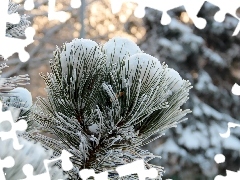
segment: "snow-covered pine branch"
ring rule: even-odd
[[[50,61],[50,65],[52,72],[46,75],[40,74],[46,84],[47,98],[38,97],[38,100],[31,110],[29,121],[37,122],[40,129],[55,135],[57,140],[51,138],[40,134],[35,135],[30,131],[25,136],[36,141],[40,141],[45,148],[54,150],[56,157],[60,154],[62,149],[66,149],[73,154],[72,161],[74,165],[74,169],[68,172],[71,179],[79,179],[78,173],[80,169],[89,169],[93,168],[97,173],[108,170],[110,179],[115,179],[119,176],[113,169],[120,165],[126,164],[138,159],[144,159],[146,168],[156,167],[159,173],[159,178],[161,178],[163,171],[162,167],[153,165],[147,162],[156,157],[151,153],[141,149],[141,146],[150,141],[152,136],[161,133],[167,129],[175,127],[190,110],[182,110],[181,107],[187,100],[189,91],[191,87],[190,83],[182,79],[176,71],[168,68],[166,64],[162,64],[155,58],[142,52],[139,47],[128,39],[118,37],[110,40],[105,45],[99,45],[93,41],[85,39],[74,39],[72,42],[64,44],[62,48],[57,48],[54,54],[54,58]],[[137,176],[133,175],[126,179],[137,179]]]

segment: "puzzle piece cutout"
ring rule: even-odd
[[[238,95],[239,97],[240,93],[240,87],[236,82],[232,87],[232,89],[231,90],[234,95]]]
[[[27,126],[27,124],[25,120],[21,120],[16,123],[15,123],[14,119],[18,118],[19,111],[17,111],[19,109],[15,109],[17,112],[12,114],[10,110],[3,112],[2,111],[2,102],[0,102],[0,135],[1,141],[3,140],[12,139],[11,144],[14,149],[18,151],[18,150],[22,151],[21,148],[25,151],[22,145],[19,144],[19,140],[16,131],[20,130],[22,131],[26,130]],[[27,176],[26,180],[39,180],[44,178],[50,180],[50,177],[51,178],[49,173],[48,164],[56,161],[61,160],[62,164],[62,169],[66,171],[72,170],[73,166],[73,165],[71,161],[70,162],[70,157],[73,156],[73,155],[65,150],[62,150],[62,152],[60,156],[54,159],[49,160],[45,159],[46,160],[42,159],[43,160],[44,168],[46,169],[46,173],[34,176],[33,173],[33,166],[29,164],[25,165],[22,169],[25,175],[27,175]],[[13,167],[15,163],[13,157],[9,156],[3,160],[0,159],[0,178],[1,180],[5,180],[5,175],[3,169],[4,168],[9,168]],[[11,128],[10,132],[8,129],[9,125],[7,124],[2,124],[5,120],[11,124]],[[29,149],[27,149],[27,151],[28,157],[31,154]],[[8,146],[2,146],[4,147],[0,147],[1,148],[8,148]],[[10,150],[11,153],[15,154],[15,153]],[[4,156],[4,151],[3,153],[3,158]],[[2,131],[1,130],[5,130],[4,132]]]
[[[201,29],[205,28],[206,24],[207,23],[205,19],[197,17],[197,15],[201,8],[205,2],[208,2],[220,8],[220,10],[214,15],[214,19],[218,22],[223,22],[226,16],[226,14],[229,14],[239,20],[240,20],[240,19],[236,14],[237,9],[240,7],[240,1],[238,0],[232,0],[228,1],[224,0],[206,0],[208,1],[203,0],[193,1],[189,0],[185,0],[184,5],[185,8],[188,15],[192,20],[197,28]],[[239,22],[233,34],[233,36],[236,36],[238,34],[240,29],[238,29],[240,24],[240,22]]]
[[[81,0],[71,0],[71,3],[70,4],[72,8],[79,8],[81,5]]]
[[[34,9],[34,5],[35,7],[34,2],[33,0],[25,0],[24,5],[24,9],[29,11]]]
[[[5,59],[9,58],[12,55],[16,52],[19,54],[19,58],[22,62],[26,62],[29,58],[30,57],[28,53],[26,52],[24,48],[30,44],[34,42],[33,37],[35,34],[35,30],[31,27],[26,28],[25,32],[26,38],[27,39],[19,39],[10,37],[6,37],[6,23],[8,22],[13,24],[17,24],[20,20],[20,16],[16,13],[10,14],[8,14],[8,5],[9,1],[7,0],[4,0],[0,1],[0,17],[1,15],[0,24],[0,55]]]
[[[218,175],[213,179],[216,180],[239,180],[240,178],[240,171],[234,172],[235,171],[226,170],[226,176]],[[214,160],[215,158],[216,163],[224,163],[225,161],[225,156],[221,154],[216,154]]]
[[[168,15],[167,11],[182,6],[185,0],[171,0],[167,1],[163,0],[125,0],[112,0],[111,3],[111,5],[114,9],[113,13],[116,13],[121,10],[120,9],[124,1],[127,2],[132,2],[138,4],[137,8],[134,10],[137,11],[133,13],[136,15],[137,13],[138,17],[143,17],[145,14],[145,7],[147,7],[161,11],[162,11],[163,15],[162,13],[161,23],[164,25],[168,25],[171,21],[171,17]]]
[[[228,138],[230,135],[230,128],[240,127],[240,124],[236,124],[236,123],[229,122],[228,124],[228,128],[226,133],[219,133],[222,138]]]
[[[69,14],[63,11],[56,12],[55,10],[55,6],[56,0],[49,0],[48,11],[48,19],[51,20],[59,20],[61,22],[66,22],[66,20],[70,18]],[[29,11],[33,9],[34,9],[34,0],[25,0],[24,5],[24,9]],[[70,4],[72,8],[79,8],[81,5],[81,0],[71,0],[71,2]]]
[[[207,2],[211,3],[211,4],[216,6],[220,8],[220,10],[214,15],[214,19],[218,22],[223,22],[226,17],[227,13],[228,14],[232,16],[238,20],[238,23],[233,33],[233,36],[237,36],[240,31],[240,19],[237,15],[237,10],[240,6],[240,1],[238,0],[232,0],[228,1],[224,0],[208,0]],[[187,0],[189,1],[191,0]],[[202,1],[204,0],[200,0]]]
[[[121,8],[123,2],[132,2],[138,4],[137,8],[135,10],[134,14],[138,17],[142,18],[145,14],[145,7],[146,7],[158,10],[162,12],[161,24],[166,25],[170,24],[171,20],[171,18],[168,13],[168,11],[176,8],[182,6],[185,8],[188,15],[192,20],[194,24],[197,28],[201,29],[205,28],[207,23],[205,19],[196,16],[202,7],[205,2],[205,0],[199,0],[195,1],[191,0],[170,0],[168,1],[162,0],[112,0],[111,1],[112,12],[115,13],[119,12]],[[215,14],[214,19],[219,22],[223,22],[227,13],[238,19],[238,24],[234,31],[233,36],[237,36],[240,31],[240,19],[236,14],[237,9],[240,7],[240,1],[238,0],[228,0],[230,1],[222,0],[208,0],[207,2],[219,7],[221,9]]]
[[[117,167],[116,170],[118,173],[120,178],[121,177],[133,174],[137,174],[139,179],[140,180],[144,180],[148,177],[149,178],[156,178],[158,174],[158,172],[155,168],[151,168],[147,170],[145,168],[144,164],[144,160],[138,160],[131,163]]]
[[[108,178],[108,172],[106,171],[96,174],[94,170],[92,169],[84,169],[79,172],[79,176],[80,176],[82,180],[86,180],[90,177],[92,177],[90,176],[94,177],[94,180],[107,180]]]
[[[0,41],[0,55],[2,55],[4,59],[6,59],[12,55],[16,52],[19,54],[19,58],[22,62],[26,62],[30,57],[30,55],[26,52],[24,48],[30,44],[34,42],[33,38],[35,34],[35,30],[31,27],[27,27],[25,31],[26,39],[24,40],[15,38],[5,37],[1,38]]]
[[[33,169],[32,165],[28,164],[24,165],[22,169],[27,178],[20,180],[51,180],[48,167],[48,164],[56,161],[60,160],[63,162],[61,163],[63,171],[68,171],[72,169],[73,167],[73,165],[71,161],[70,162],[70,157],[74,156],[66,150],[62,150],[61,156],[57,158],[50,160],[45,160],[43,161],[46,172],[38,175],[33,175]]]
[[[136,160],[134,162],[117,167],[116,170],[119,175],[119,177],[128,176],[128,175],[137,174],[139,179],[140,180],[144,180],[148,177],[149,178],[155,178],[158,176],[158,172],[155,168],[151,168],[147,170],[145,168],[144,164],[144,160]],[[92,169],[84,169],[79,172],[79,177],[81,177],[81,179],[86,180],[90,177],[94,177],[95,180],[107,180],[108,178],[108,172],[106,171],[96,174],[94,170]]]
[[[240,170],[236,172],[228,170],[226,170],[226,176],[218,175],[213,179],[216,180],[239,180],[240,178]],[[228,124],[228,128],[226,133],[219,133],[222,138],[228,138],[230,135],[230,130],[231,128],[240,127],[240,124],[236,124],[236,123],[229,122]],[[214,158],[215,162],[219,164],[220,163],[224,163],[225,161],[225,156],[222,154],[216,154]]]
[[[4,132],[0,131],[0,137],[2,140],[11,139],[12,137],[13,141],[13,146],[15,150],[20,150],[23,146],[24,145],[20,145],[18,139],[16,132],[19,131],[25,131],[27,128],[27,122],[25,120],[21,120],[15,123],[12,117],[11,113],[8,109],[8,111],[2,112],[2,102],[0,102],[0,123],[2,123],[4,121],[8,121],[11,125],[11,130],[7,132]]]
[[[59,20],[61,22],[66,22],[70,17],[70,15],[66,12],[62,11],[56,12],[55,9],[56,0],[49,0],[48,5],[48,19],[51,20]]]
[[[9,168],[13,167],[15,163],[14,159],[10,156],[6,157],[6,158],[2,160],[0,158],[0,178],[1,180],[5,180],[5,176],[3,170],[3,168]]]
[[[6,31],[6,23],[8,22],[14,24],[15,24],[19,23],[20,19],[20,16],[16,13],[10,14],[9,16],[8,11],[8,7],[9,1],[7,0],[2,0],[4,1],[0,1],[0,17],[1,15],[0,24],[0,39],[4,37],[5,37]]]
[[[240,1],[238,0],[227,0],[229,1],[223,0],[209,0],[207,1],[214,5],[218,6],[221,9],[215,14],[214,19],[219,22],[223,22],[225,18],[226,14],[229,14],[238,19],[239,19],[237,15],[236,14],[237,9],[240,7]]]

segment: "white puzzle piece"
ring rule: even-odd
[[[9,110],[4,112],[2,112],[2,102],[0,102],[0,123],[2,123],[4,121],[8,121],[11,125],[11,130],[7,132],[1,131],[0,132],[0,139],[2,140],[11,139],[12,137],[13,141],[13,146],[15,150],[20,150],[23,146],[19,144],[18,138],[16,132],[17,131],[25,131],[27,128],[27,122],[25,120],[21,120],[15,123],[12,117],[11,112]]]
[[[9,37],[6,37],[6,23],[8,22],[13,24],[17,24],[20,20],[20,16],[16,13],[10,14],[9,16],[8,11],[8,6],[9,0],[1,0],[0,3],[0,51],[0,55],[5,59],[9,58],[12,55],[17,52],[19,54],[19,58],[22,62],[26,62],[30,57],[28,53],[25,51],[25,47],[34,42],[33,37],[35,35],[35,31],[32,27],[28,27],[25,31],[26,39],[21,39]]]
[[[62,168],[64,171],[68,171],[72,169],[73,167],[73,165],[71,161],[70,162],[70,157],[73,156],[72,154],[65,150],[62,150],[61,156],[57,158],[50,160],[44,160],[44,166],[46,170],[46,172],[38,175],[33,175],[33,169],[32,165],[28,164],[24,165],[24,167],[22,169],[24,173],[27,177],[27,178],[21,180],[51,180],[49,172],[48,165],[49,164],[56,161],[61,160],[62,162]]]
[[[223,22],[227,13],[239,20],[238,24],[233,34],[233,36],[235,36],[239,34],[240,30],[240,19],[236,14],[237,9],[240,7],[240,0],[207,0],[209,1],[201,0],[196,0],[198,1],[190,0],[167,0],[169,1],[163,0],[111,0],[111,5],[113,14],[114,13],[118,13],[120,10],[123,2],[132,2],[138,4],[138,7],[134,10],[137,12],[133,13],[138,17],[143,17],[145,14],[145,7],[146,7],[158,10],[162,12],[161,24],[166,25],[170,24],[172,18],[168,15],[168,11],[183,6],[196,27],[200,29],[206,28],[205,27],[207,23],[205,19],[197,17],[197,15],[205,2],[208,2],[220,8],[220,10],[215,14],[214,19],[219,22]]]
[[[0,158],[0,178],[1,180],[5,180],[5,175],[3,171],[3,168],[9,168],[13,167],[15,163],[13,158],[10,156],[7,157],[2,160]]]

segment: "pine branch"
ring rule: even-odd
[[[116,179],[118,176],[114,170],[117,166],[129,163],[139,159],[144,159],[146,168],[154,167],[147,162],[156,157],[152,153],[139,149],[142,145],[146,144],[146,140],[151,141],[153,135],[159,134],[172,127],[175,127],[190,110],[181,111],[180,107],[187,101],[189,91],[191,87],[189,82],[182,79],[177,72],[160,63],[156,58],[142,52],[136,44],[124,38],[113,38],[101,47],[93,41],[84,39],[75,39],[70,43],[64,44],[62,48],[57,48],[54,53],[54,57],[50,62],[51,72],[46,75],[40,74],[46,84],[47,98],[43,98],[39,97],[38,100],[31,110],[28,121],[38,123],[38,129],[55,135],[59,139],[55,140],[50,138],[28,132],[28,137],[36,141],[40,141],[47,149],[53,149],[57,155],[61,149],[65,149],[73,154],[72,161],[74,165],[74,169],[68,172],[71,179],[77,179],[79,170],[93,168],[96,173],[108,170],[110,179]],[[161,178],[163,171],[163,167],[153,166],[159,170],[159,178]],[[137,179],[137,176],[132,175],[126,179]]]

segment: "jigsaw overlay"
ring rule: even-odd
[[[9,0],[1,0],[0,3],[0,51],[0,55],[5,59],[9,58],[12,55],[17,52],[19,54],[19,58],[22,62],[26,62],[30,57],[29,53],[25,52],[25,47],[34,42],[33,37],[35,35],[35,31],[34,28],[30,27],[26,28],[25,33],[26,39],[17,39],[19,38],[6,37],[6,23],[8,22],[14,24],[18,24],[20,21],[20,17],[18,13],[8,14],[8,8]]]
[[[134,13],[137,17],[143,17],[145,14],[145,7],[147,7],[158,10],[162,12],[161,25],[167,25],[172,21],[167,11],[183,6],[196,27],[202,29],[206,26],[207,22],[206,20],[196,16],[206,1],[202,0],[192,1],[194,0],[167,0],[169,1],[161,0],[111,0],[111,4],[113,13],[117,13],[121,8],[122,2],[132,2],[138,4],[138,5]],[[8,14],[8,6],[9,0],[0,0],[0,54],[5,60],[17,51],[19,55],[20,60],[24,62],[28,60],[30,56],[25,50],[25,47],[32,43],[35,32],[34,28],[28,27],[25,31],[26,39],[21,39],[6,37],[6,23],[8,22],[14,24],[20,23],[20,16],[16,13]],[[0,126],[3,121],[8,121],[11,125],[11,129],[7,132],[0,132],[0,140],[13,139],[13,148],[20,151],[23,146],[19,143],[16,131],[26,131],[27,125],[25,120],[14,122],[10,111],[2,112],[2,104],[0,101]],[[71,154],[64,149],[60,157],[50,160],[43,160],[46,173],[37,175],[33,175],[33,166],[27,163],[22,169],[26,177],[24,180],[50,180],[50,177],[48,168],[48,164],[55,161],[62,160],[62,170],[69,171],[73,166],[70,160]],[[214,19],[218,22],[223,22],[227,14],[229,14],[238,20],[238,24],[233,32],[233,36],[237,36],[240,31],[240,17],[237,16],[236,12],[240,5],[240,0],[208,0],[208,2],[220,8],[220,10],[215,14]],[[116,170],[121,177],[135,173],[138,174],[140,180],[142,180],[148,177],[153,178],[157,176],[157,171],[153,168],[145,171],[143,159],[129,164],[118,167]],[[55,0],[49,0],[49,20],[57,18],[57,14],[60,21],[65,22],[67,18],[65,12],[55,12]],[[15,162],[11,156],[9,156],[4,159],[0,159],[0,179],[5,180],[5,176],[2,168],[12,168]],[[79,172],[79,176],[85,179],[93,175],[97,179],[107,179],[107,172],[103,172],[98,174],[95,174],[94,170],[90,170],[84,169]],[[237,172],[227,171],[227,176],[216,176],[215,180],[227,179],[229,180],[240,179],[240,171]],[[240,125],[231,123],[229,123],[227,133],[223,134],[219,134],[226,139],[230,134],[230,128],[239,127]],[[24,6],[26,10],[30,10],[34,8],[34,0],[26,0]],[[218,163],[222,163],[226,160],[223,154],[219,154],[215,156],[215,161]],[[232,90],[235,95],[240,95],[240,85],[235,84]],[[71,7],[75,2],[75,9],[81,6],[80,0],[71,0]]]
[[[145,14],[145,7],[151,8],[162,12],[161,24],[166,25],[170,24],[171,20],[171,18],[168,13],[170,10],[183,6],[185,9],[189,17],[197,28],[201,29],[205,28],[207,22],[204,18],[197,17],[198,12],[199,12],[203,5],[206,1],[205,0],[167,0],[169,1],[163,0],[111,0],[111,5],[113,14],[114,13],[118,13],[120,10],[123,2],[132,2],[138,5],[134,13],[136,17],[142,18]],[[233,36],[237,36],[239,34],[240,30],[240,17],[238,17],[236,12],[237,10],[240,6],[240,0],[207,0],[207,3],[208,2],[220,8],[220,10],[215,14],[214,19],[218,22],[223,22],[227,13],[234,17],[238,20],[238,24],[233,33]]]
[[[21,180],[51,180],[49,172],[48,165],[49,164],[56,161],[61,160],[62,168],[64,171],[68,171],[72,169],[73,165],[71,161],[70,162],[70,157],[74,155],[65,150],[62,150],[61,156],[54,159],[49,160],[47,159],[43,160],[44,166],[46,170],[46,172],[41,174],[35,175],[33,175],[33,169],[32,165],[28,164],[24,165],[22,168],[23,172],[26,176],[27,178]],[[2,102],[0,102],[0,128],[2,122],[7,121],[11,124],[11,130],[4,132],[0,131],[0,140],[2,141],[13,138],[13,148],[20,151],[23,147],[23,145],[19,144],[19,143],[16,130],[17,131],[23,131],[27,129],[27,123],[25,120],[21,120],[17,122],[14,122],[11,112],[11,111],[7,110],[9,111],[2,112]],[[0,158],[0,179],[2,180],[6,180],[5,177],[4,173],[3,168],[10,168],[14,166],[15,162],[15,160],[10,156],[7,157],[3,159]],[[3,148],[5,147],[0,147]]]

